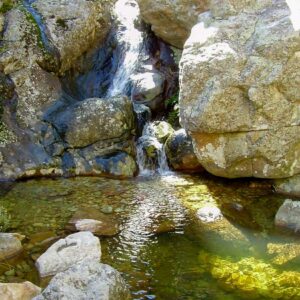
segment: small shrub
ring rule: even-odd
[[[4,207],[0,207],[0,232],[4,232],[8,230],[10,226],[11,217],[10,215]]]

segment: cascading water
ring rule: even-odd
[[[137,161],[140,171],[140,175],[144,176],[148,176],[157,173],[161,175],[169,174],[170,170],[167,161],[164,144],[160,142],[156,136],[155,132],[154,123],[148,122],[144,127],[142,135],[138,140],[136,144],[137,157]]]
[[[114,53],[113,61],[118,64],[117,68],[110,86],[107,92],[107,97],[111,97],[122,94],[127,94],[131,76],[132,76],[137,66],[144,44],[143,32],[137,29],[135,25],[139,22],[140,11],[138,5],[135,1],[127,0],[118,0],[115,6],[114,11],[116,19],[115,21],[117,25],[115,34],[116,34],[117,49]]]
[[[106,95],[107,98],[116,96],[121,94],[125,95],[130,93],[130,83],[133,76],[138,68],[140,59],[147,56],[147,54],[144,46],[146,42],[142,31],[135,27],[140,21],[140,13],[138,5],[136,1],[128,0],[118,0],[114,9],[116,28],[115,34],[117,46],[113,56],[113,61],[118,64],[113,78]],[[137,161],[141,175],[150,175],[155,173],[164,174],[169,171],[169,169],[163,144],[159,142],[155,135],[152,123],[148,122],[144,127],[142,135],[138,140],[136,144],[137,157]]]

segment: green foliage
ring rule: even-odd
[[[4,207],[0,207],[0,232],[4,232],[8,230],[10,225],[11,217],[10,215]]]
[[[168,112],[167,119],[168,123],[170,123],[175,128],[179,126],[179,107],[178,102],[179,98],[179,94],[178,92],[172,96],[168,99],[166,101],[166,107]]]
[[[4,0],[0,9],[0,13],[4,14],[5,13],[12,9],[14,6],[14,2],[11,0]]]

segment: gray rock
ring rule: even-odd
[[[134,120],[133,107],[131,101],[126,97],[114,97],[116,98],[105,99],[93,98],[84,100],[73,105],[61,114],[56,117],[53,122],[59,133],[64,136],[64,140],[73,148],[82,148],[102,140],[104,141],[109,140],[117,142],[123,141],[129,138],[134,131]]]
[[[21,241],[24,237],[18,234],[8,233],[0,233],[0,262],[18,255],[23,251],[23,247],[22,246]]]
[[[169,162],[173,169],[182,171],[191,172],[195,172],[202,171],[203,169],[196,156],[194,151],[191,137],[187,135],[186,131],[183,129],[181,129],[176,131],[170,135],[166,142],[166,154]]]
[[[293,232],[299,234],[300,228],[300,201],[293,201],[289,199],[287,199],[279,209],[275,217],[275,226],[281,229]]]
[[[300,175],[297,175],[292,177],[284,179],[275,180],[274,185],[275,191],[282,194],[288,195],[292,197],[300,197]]]
[[[36,262],[36,266],[38,270],[41,277],[44,277],[57,274],[59,272],[65,271],[73,265],[86,259],[87,257],[95,263],[99,261],[101,256],[101,252],[100,243],[99,239],[90,232],[79,232],[68,236],[64,239],[62,239],[53,244],[47,251],[38,258]]]
[[[156,72],[144,72],[146,73],[139,74],[133,77],[132,99],[136,102],[142,104],[149,106],[153,111],[156,107],[155,99],[163,93],[164,87],[164,79],[160,73]]]
[[[153,1],[149,0],[138,0],[142,16],[145,21],[151,25],[151,27],[155,34],[174,46],[178,48],[182,48],[190,33],[191,29],[196,22],[199,14],[207,9],[208,1],[204,0],[199,1],[195,0],[178,0],[174,1],[162,0]]]
[[[84,299],[95,300],[130,300],[130,295],[127,287],[119,272],[107,265],[92,261],[84,261],[81,263],[75,265],[66,271],[58,274],[53,278],[47,288],[42,293],[42,294],[34,298],[34,300],[57,300],[61,299],[68,300],[80,300]]]
[[[181,124],[192,137],[196,154],[203,167],[214,175],[231,178],[242,177],[275,178],[286,178],[300,173],[299,144],[300,133],[299,88],[300,61],[298,50],[300,46],[299,25],[294,17],[299,9],[299,3],[283,0],[275,1],[248,1],[230,0],[222,1],[210,1],[209,11],[200,14],[198,24],[193,27],[191,35],[185,44],[180,66],[180,110]]]

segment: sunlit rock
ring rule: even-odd
[[[38,270],[41,277],[44,277],[57,274],[58,273],[66,270],[75,264],[81,262],[88,257],[92,262],[96,264],[100,259],[101,255],[101,251],[100,242],[98,238],[94,236],[91,232],[80,232],[68,236],[64,239],[62,239],[53,244],[47,251],[38,258],[36,262],[36,266]]]
[[[177,48],[182,48],[190,33],[191,28],[197,21],[198,14],[206,10],[209,2],[205,0],[198,1],[194,0],[190,1],[184,0],[178,0],[174,1],[162,0],[155,1],[147,0],[138,0],[142,16],[145,21],[151,25],[151,29],[154,31],[156,35]]]
[[[289,1],[237,1],[233,0],[223,1],[216,0],[210,2],[209,10],[199,16],[199,22],[193,27],[192,32],[185,45],[180,65],[180,105],[181,123],[192,137],[196,154],[203,167],[214,175],[231,178],[239,177],[284,178],[300,173],[299,138],[300,134],[299,87],[300,62],[298,50],[300,46],[299,28],[292,22],[298,11],[289,6]]]
[[[110,266],[93,261],[87,259],[87,260],[73,266],[66,271],[57,274],[50,282],[50,283],[42,293],[42,294],[34,298],[34,300],[58,299],[75,300],[89,299],[106,300],[130,300],[130,294],[125,282],[121,276],[121,274]]]
[[[30,300],[34,297],[40,294],[41,290],[42,289],[35,285],[30,282],[27,281],[23,283],[0,283],[0,291],[1,299],[6,300]]]

